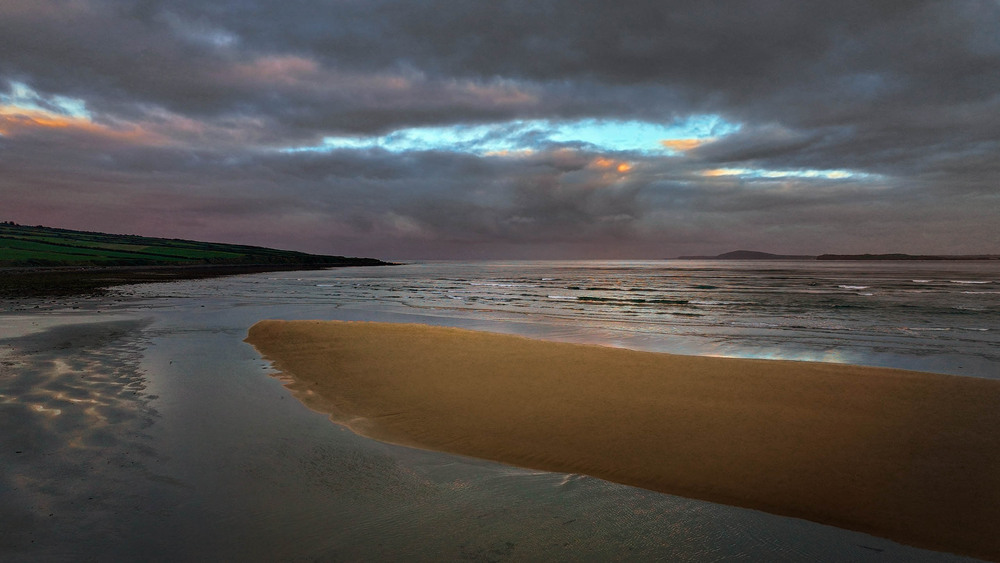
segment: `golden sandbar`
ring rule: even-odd
[[[837,364],[683,356],[533,340],[522,337],[422,325],[307,321],[262,321],[251,327],[248,340],[287,377],[287,385],[302,402],[363,435],[394,443],[488,459],[531,468],[588,475],[658,491],[793,516],[882,536],[908,544],[1000,560],[1000,381]]]

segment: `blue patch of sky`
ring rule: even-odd
[[[91,114],[86,108],[84,100],[57,95],[49,96],[43,96],[22,82],[13,81],[9,83],[9,93],[0,93],[0,105],[11,106],[29,110],[58,114],[78,118],[91,119]]]
[[[742,178],[767,180],[792,178],[836,180],[859,179],[880,179],[880,175],[842,169],[802,169],[780,170],[753,168],[727,168],[723,169],[715,169],[706,175],[713,176],[737,176]]]
[[[339,150],[360,150],[377,149],[399,153],[415,151],[448,151],[482,155],[492,155],[564,147],[572,147],[606,153],[629,153],[647,156],[677,156],[681,151],[665,145],[664,141],[694,140],[707,141],[723,137],[739,131],[740,124],[730,122],[716,114],[701,114],[678,119],[666,124],[634,120],[589,119],[573,120],[522,120],[485,124],[437,126],[403,128],[379,136],[348,136],[326,137],[321,145],[281,149],[285,152],[329,152]],[[706,176],[735,176],[748,179],[785,179],[789,178],[835,180],[872,178],[876,176],[849,170],[778,170],[759,168],[725,168],[706,172]]]
[[[326,137],[321,145],[315,146],[283,149],[287,152],[377,148],[392,152],[439,150],[483,154],[540,149],[561,146],[578,146],[606,152],[634,152],[648,154],[674,154],[673,150],[663,145],[661,141],[683,139],[708,139],[727,135],[738,130],[740,126],[725,120],[719,115],[693,115],[665,124],[633,120],[584,119],[566,121],[544,120],[517,120],[503,123],[404,128],[379,136],[352,136]]]

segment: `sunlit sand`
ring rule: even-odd
[[[287,379],[287,385],[301,401],[359,433],[379,440],[552,471],[579,473],[677,495],[748,507],[858,530],[919,546],[995,559],[1000,558],[1000,388],[998,381],[835,364],[682,356],[532,340],[522,337],[418,325],[305,321],[261,321],[251,328],[248,339]]]

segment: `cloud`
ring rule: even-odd
[[[706,141],[702,139],[666,139],[661,141],[660,141],[663,146],[674,151],[685,152],[697,148],[705,143]]]
[[[387,1],[304,3],[227,0],[218,2],[121,0],[6,0],[0,9],[0,205],[16,221],[294,246],[316,251],[403,257],[576,256],[653,257],[728,250],[753,244],[777,252],[867,251],[995,252],[1000,152],[1000,6],[987,0],[802,2],[773,0],[740,4],[686,1],[453,3]]]

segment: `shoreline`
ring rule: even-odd
[[[360,434],[384,441],[551,471],[584,474],[666,493],[767,511],[869,533],[921,547],[1000,560],[1000,542],[992,532],[1000,525],[1000,438],[994,435],[1000,421],[1000,383],[989,380],[835,364],[681,356],[532,340],[520,337],[417,325],[304,321],[263,321],[251,327],[247,340],[281,372],[280,377],[301,401]]]
[[[286,271],[303,271],[350,267],[394,264],[386,262],[371,263],[368,259],[356,259],[356,261],[342,264],[200,264],[178,265],[110,266],[86,266],[16,267],[0,268],[0,299],[10,299],[93,294],[102,294],[110,286],[198,279],[234,275]]]

